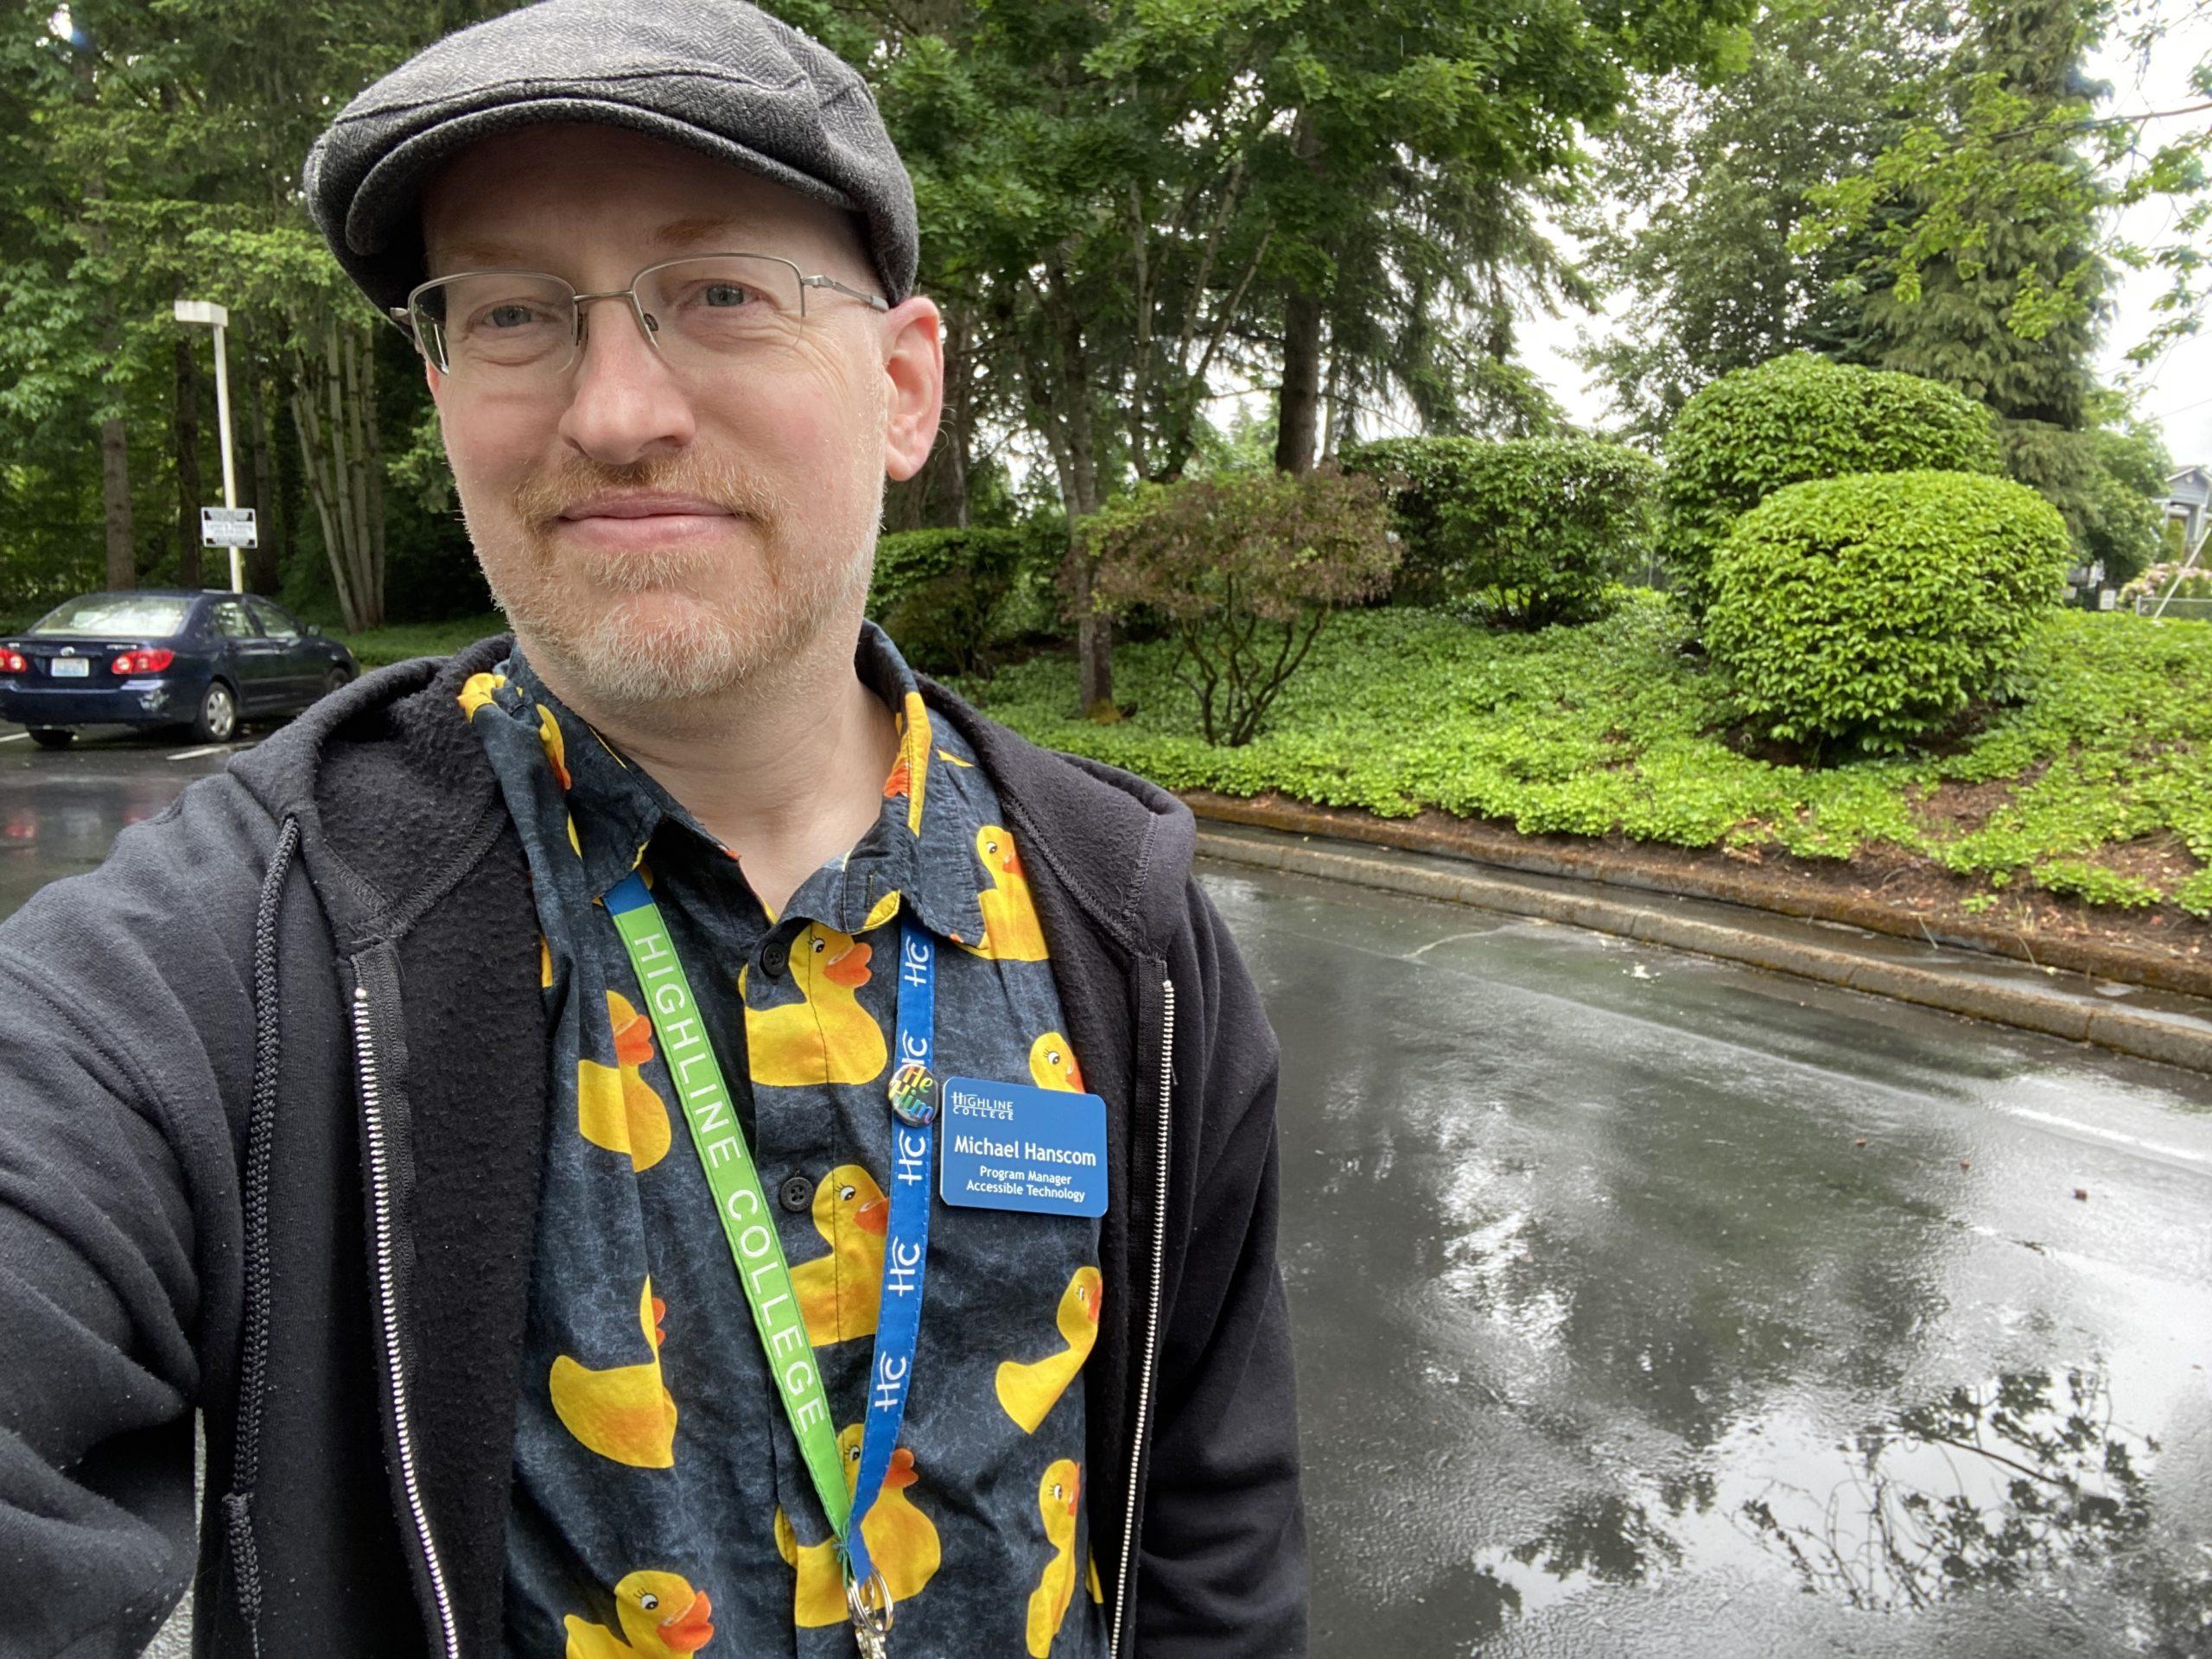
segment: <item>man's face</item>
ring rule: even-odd
[[[932,306],[912,299],[887,315],[834,290],[807,289],[805,318],[785,347],[735,367],[676,362],[650,344],[626,300],[586,305],[584,348],[566,374],[505,385],[485,374],[429,372],[467,524],[490,586],[531,654],[585,698],[626,707],[707,696],[741,685],[836,630],[856,629],[868,581],[885,475],[910,476],[933,437],[941,375]],[[586,294],[624,289],[641,267],[690,255],[743,251],[778,256],[871,294],[880,290],[847,215],[731,166],[645,135],[597,126],[540,126],[486,139],[465,152],[432,181],[423,211],[431,276],[501,266],[550,272]]]

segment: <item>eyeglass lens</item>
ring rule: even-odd
[[[509,382],[561,374],[575,360],[582,337],[576,291],[565,281],[545,274],[494,271],[461,274],[424,288],[414,299],[413,315],[419,340],[443,372]],[[635,303],[649,339],[673,364],[689,367],[780,348],[791,341],[803,315],[803,290],[794,267],[766,256],[716,255],[672,262],[642,273],[634,284]]]

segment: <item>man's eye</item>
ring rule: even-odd
[[[497,330],[508,330],[530,326],[542,320],[540,315],[534,308],[522,302],[513,302],[493,307],[484,315],[482,320],[486,327]]]
[[[700,302],[709,308],[724,308],[741,307],[758,301],[759,296],[751,289],[735,283],[719,283],[706,284],[700,291]]]

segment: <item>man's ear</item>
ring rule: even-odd
[[[931,300],[916,295],[880,318],[884,359],[882,371],[887,382],[885,431],[885,472],[893,480],[909,480],[923,467],[935,442],[942,411],[944,372],[939,313]]]

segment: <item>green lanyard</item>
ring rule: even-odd
[[[626,944],[719,1216],[772,1375],[829,1524],[841,1541],[849,1530],[851,1503],[821,1373],[807,1335],[785,1256],[758,1173],[701,1014],[660,915],[642,880],[633,872],[606,895],[605,903]]]

